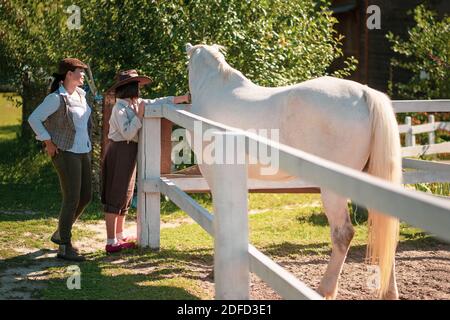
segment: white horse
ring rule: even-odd
[[[186,51],[189,58],[189,85],[192,98],[192,113],[239,129],[279,129],[279,142],[323,158],[384,179],[399,184],[401,183],[401,149],[397,124],[389,98],[382,93],[355,82],[331,77],[321,77],[290,86],[278,87],[262,87],[253,83],[240,72],[232,67],[226,62],[220,45],[196,45],[186,44]],[[317,291],[327,299],[333,299],[337,296],[338,279],[354,233],[347,209],[347,199],[328,190],[321,189],[321,195],[325,211],[331,230],[332,252],[328,266]],[[379,296],[384,299],[398,299],[398,292],[395,277],[395,253],[398,240],[399,224],[398,219],[369,210],[369,226],[368,256],[371,262],[378,264],[380,273],[380,285]],[[211,188],[214,201],[213,181],[208,164],[199,164],[200,170]],[[258,175],[258,170],[249,166],[249,178],[266,178]],[[276,179],[283,178],[282,174],[271,178]]]

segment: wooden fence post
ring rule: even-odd
[[[146,106],[145,116],[143,122],[143,126],[140,132],[138,157],[139,161],[138,170],[138,189],[138,209],[137,230],[138,242],[141,247],[148,247],[158,250],[160,247],[160,192],[151,192],[145,193],[143,189],[144,180],[151,179],[160,179],[161,151],[161,106]]]
[[[171,139],[172,129],[172,122],[162,117],[161,122],[161,174],[170,174],[172,167],[171,157],[172,143]]]
[[[223,164],[212,164],[213,185],[211,188],[213,195],[214,217],[214,265],[215,295],[216,299],[249,299],[249,280],[248,229],[247,197],[248,193],[247,184],[247,163],[238,163],[235,156],[233,161],[224,161],[230,157],[231,149],[226,147],[227,142],[235,141],[233,151],[237,151],[237,139],[246,139],[243,135],[227,132],[218,132],[213,135],[216,148],[215,153],[222,151]],[[217,144],[218,138],[223,140],[223,148]],[[245,150],[238,150],[238,152],[245,152]]]
[[[428,133],[428,145],[435,144],[435,131],[433,131]],[[429,115],[428,117],[428,121],[430,124],[434,124],[435,122],[435,116],[433,115]]]
[[[415,136],[416,135],[412,134],[412,120],[410,116],[406,116],[408,117],[405,117],[405,124],[409,126],[409,130],[405,135],[405,146],[414,146],[416,145],[415,140]]]

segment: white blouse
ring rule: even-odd
[[[36,135],[36,139],[41,141],[50,140],[51,138],[43,123],[50,115],[57,111],[60,105],[60,95],[66,96],[69,103],[68,107],[73,116],[73,121],[76,132],[72,149],[66,150],[75,153],[86,153],[90,152],[92,148],[87,126],[88,126],[88,121],[91,114],[91,110],[85,98],[86,92],[82,89],[78,87],[76,89],[70,96],[63,85],[59,86],[58,93],[55,92],[48,95],[44,100],[33,112],[28,119],[29,123]]]
[[[109,122],[110,127],[109,128],[108,138],[114,141],[129,141],[138,142],[138,133],[142,125],[141,121],[134,110],[132,105],[126,99],[116,99],[116,103],[113,108]],[[142,100],[147,105],[155,105],[168,103],[173,104],[175,99],[172,95],[168,97],[165,97],[153,99],[142,99],[140,98],[136,101],[138,106]]]

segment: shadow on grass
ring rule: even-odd
[[[186,288],[193,288],[197,281],[211,281],[210,274],[212,269],[211,265],[213,260],[211,254],[202,249],[189,251],[165,250],[158,252],[141,249],[137,250],[128,250],[121,253],[106,256],[98,253],[88,255],[88,261],[80,263],[61,260],[53,256],[57,253],[53,250],[40,250],[30,253],[3,260],[0,266],[0,270],[8,277],[13,277],[15,273],[6,273],[6,269],[19,271],[24,283],[19,283],[14,287],[24,290],[34,298],[49,299],[136,299],[164,300],[169,299],[197,300],[203,298],[196,295],[195,290],[190,291]],[[67,279],[71,276],[66,267],[78,264],[81,272],[81,290],[68,290],[67,285]],[[32,277],[35,272],[41,272],[41,277]],[[6,294],[0,296],[3,300]],[[46,279],[42,278],[46,275]]]
[[[353,225],[358,225],[367,222],[368,216],[368,212],[366,208],[357,205],[353,203],[349,203],[348,208],[350,219]],[[313,212],[312,214],[305,216],[298,216],[297,219],[298,222],[303,223],[305,222],[317,226],[327,226],[329,225],[327,217],[324,212]]]

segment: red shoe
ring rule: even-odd
[[[124,242],[123,240],[119,240],[119,245],[121,248],[122,249],[132,249],[136,248],[136,244],[133,242]]]
[[[118,243],[120,244],[112,245],[106,245],[105,248],[106,252],[109,253],[114,253],[119,252],[123,249],[122,244]]]

